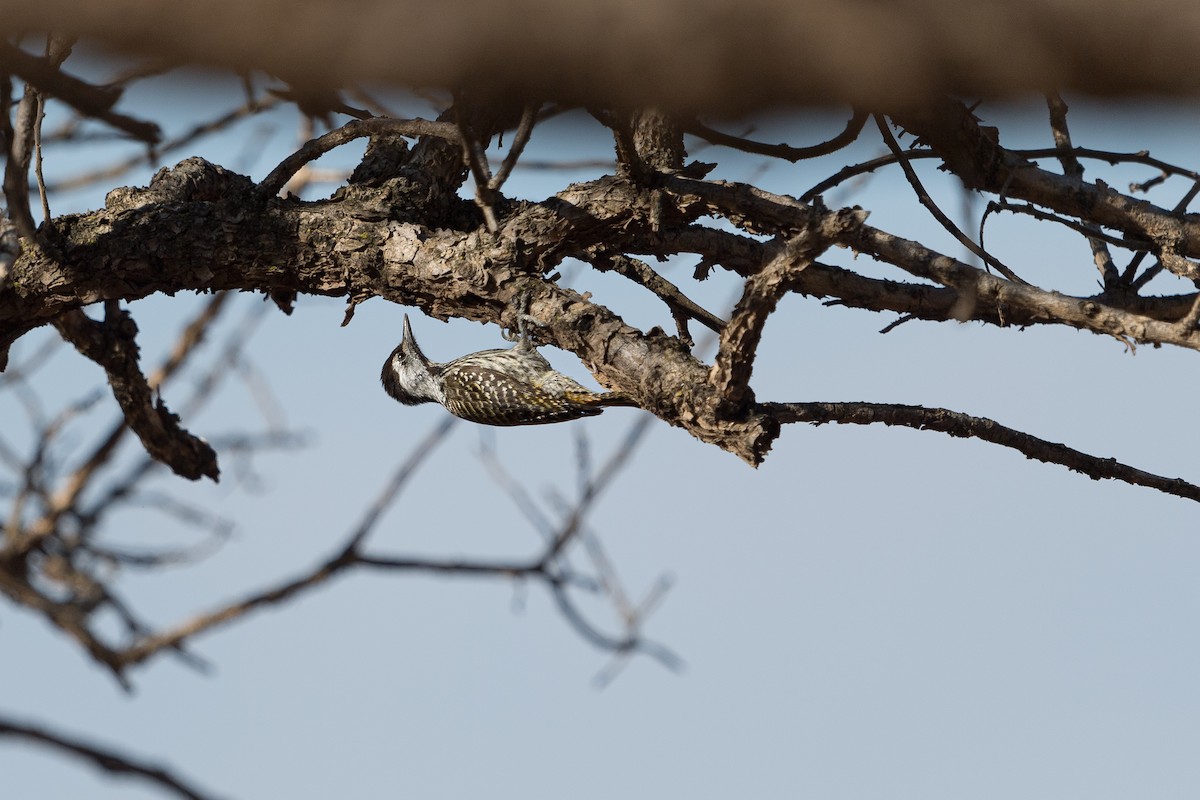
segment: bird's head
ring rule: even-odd
[[[396,400],[408,406],[429,402],[442,402],[442,395],[436,377],[441,365],[431,362],[422,352],[413,336],[407,313],[404,317],[402,341],[391,353],[381,369],[381,380],[385,391]]]

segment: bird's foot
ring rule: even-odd
[[[532,325],[538,327],[544,327],[544,323],[531,316],[528,312],[530,307],[532,294],[531,290],[526,289],[519,294],[515,300],[514,304],[517,320],[517,327],[515,331],[510,330],[502,334],[507,341],[516,341],[532,348],[532,343],[529,337],[528,326]]]

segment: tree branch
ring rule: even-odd
[[[940,408],[874,403],[840,403],[806,402],[802,403],[767,403],[762,406],[782,423],[807,422],[817,425],[826,423],[899,425],[924,430],[934,430],[960,438],[974,438],[1017,450],[1028,458],[1063,466],[1096,480],[1112,479],[1149,488],[1200,503],[1200,487],[1178,478],[1166,478],[1125,465],[1111,458],[1102,458],[1086,454],[1062,444],[1048,441],[1002,425],[988,418],[973,416]]]
[[[162,400],[152,401],[152,389],[138,366],[138,348],[135,340],[137,328],[131,317],[118,308],[116,301],[106,303],[106,317],[104,322],[95,322],[77,310],[65,312],[54,323],[60,334],[84,355],[104,368],[116,399],[129,426],[139,438],[149,455],[168,466],[177,474],[192,480],[207,476],[216,482],[219,476],[216,454],[208,444],[180,427],[178,418],[169,412]]]
[[[516,16],[501,4],[449,4],[432,10],[419,0],[399,0],[374,8],[372,14],[348,14],[344,4],[330,0],[309,2],[299,17],[291,7],[266,0],[208,0],[201,6],[164,8],[158,0],[110,0],[102,4],[81,4],[76,0],[17,0],[6,5],[8,30],[68,29],[99,37],[112,49],[241,70],[260,69],[286,76],[297,89],[388,82],[410,86],[453,86],[480,81],[489,92],[633,107],[668,106],[677,111],[734,112],[796,104],[848,103],[868,109],[913,105],[934,94],[1012,96],[1056,86],[1099,96],[1134,93],[1181,96],[1196,90],[1200,59],[1192,44],[1200,38],[1200,21],[1190,0],[1058,0],[1009,0],[1001,7],[936,0],[902,0],[868,8],[833,0],[785,3],[774,0],[748,0],[736,8],[670,0],[616,14],[605,0],[528,0]],[[1170,53],[1172,58],[1112,58],[1111,53]],[[670,53],[671,58],[653,58],[653,70],[635,53]]]
[[[869,116],[867,112],[855,109],[844,130],[834,137],[822,143],[805,147],[795,147],[783,144],[772,145],[724,133],[711,128],[694,119],[688,121],[684,128],[686,132],[712,143],[755,154],[784,159],[793,163],[802,160],[829,154],[844,148],[855,141],[861,132]]]
[[[191,786],[165,768],[141,762],[112,750],[69,736],[32,725],[20,723],[0,717],[0,736],[10,736],[43,745],[78,757],[109,773],[140,777],[189,800],[205,800],[212,797]]]

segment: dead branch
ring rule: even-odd
[[[108,748],[41,727],[0,717],[0,736],[8,736],[28,741],[75,756],[107,772],[119,775],[140,777],[188,800],[203,800],[214,797],[200,791],[166,768],[141,761]]]
[[[801,403],[769,403],[764,406],[783,423],[806,422],[816,425],[828,423],[897,425],[924,430],[934,430],[960,438],[974,438],[1017,450],[1028,458],[1063,466],[1096,480],[1111,479],[1146,487],[1200,503],[1200,487],[1178,478],[1166,478],[1125,465],[1111,458],[1102,458],[1086,454],[1062,444],[1048,441],[1002,425],[988,418],[973,416],[945,409],[878,403],[847,403],[805,402]]]

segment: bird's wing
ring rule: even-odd
[[[575,419],[600,413],[601,408],[582,404],[561,393],[550,392],[533,385],[515,380],[501,372],[479,365],[463,365],[444,374],[445,406],[455,415],[474,422],[501,426],[551,423]]]

